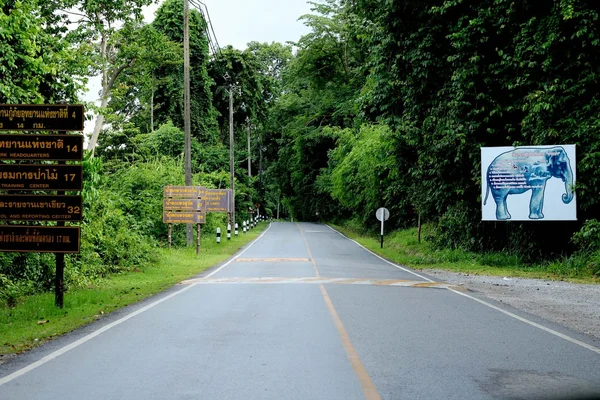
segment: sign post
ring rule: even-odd
[[[56,261],[55,288],[55,305],[62,309],[64,300],[64,253],[78,253],[80,245],[80,227],[65,226],[65,221],[82,221],[82,203],[81,196],[66,196],[65,191],[81,191],[83,186],[83,170],[81,165],[68,165],[65,161],[81,161],[83,157],[83,135],[68,135],[66,131],[84,131],[84,106],[62,104],[50,105],[0,104],[0,131],[58,131],[59,135],[49,134],[16,134],[12,133],[0,135],[0,160],[57,161],[57,164],[0,164],[0,189],[11,191],[55,191],[55,195],[43,194],[30,194],[24,195],[0,194],[0,220],[17,221],[56,221],[56,226],[26,225],[2,225],[0,229],[1,242],[0,251],[33,252],[54,252]]]
[[[383,207],[380,207],[376,212],[376,217],[380,222],[381,220],[381,233],[380,231],[381,243],[380,245],[382,249],[383,248],[384,236],[384,221],[388,220],[390,215],[389,210]]]

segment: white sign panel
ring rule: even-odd
[[[390,215],[389,210],[383,207],[380,207],[376,212],[376,218],[380,221],[386,221],[388,220]]]
[[[576,201],[573,189],[576,182],[576,158],[575,145],[560,145],[556,146],[494,147],[481,148],[482,220],[491,221],[541,221],[576,220]]]

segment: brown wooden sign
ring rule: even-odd
[[[0,159],[11,160],[54,160],[59,161],[78,160],[82,160],[83,156],[83,136],[78,134],[64,135],[4,134],[0,134]]]
[[[12,104],[0,104],[0,130],[12,130],[16,131],[33,130],[60,131],[84,131],[84,109],[83,105],[34,105]]]
[[[79,253],[80,247],[80,227],[36,226],[14,225],[0,225],[0,251],[9,252],[41,252],[64,253]]]
[[[164,186],[163,191],[164,197],[169,198],[185,198],[187,199],[196,198],[196,199],[201,197],[200,193],[203,188],[199,186]]]
[[[81,190],[83,185],[83,170],[81,165],[52,165],[48,164],[38,165],[0,164],[0,189],[7,190],[57,190],[61,191],[72,190]]]
[[[188,212],[168,211],[163,212],[163,223],[172,224],[202,224],[206,222],[206,214],[201,212]]]
[[[82,196],[64,196],[42,195],[0,195],[0,220],[33,221],[82,221]]]
[[[231,204],[231,189],[206,189],[205,195],[202,197],[205,201],[206,212],[230,212]]]
[[[204,201],[200,199],[184,199],[165,198],[163,201],[163,211],[203,211],[204,207]]]

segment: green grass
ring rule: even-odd
[[[96,283],[92,287],[67,291],[64,298],[64,308],[60,309],[54,306],[54,293],[48,293],[19,298],[15,307],[11,308],[6,307],[0,308],[0,354],[19,353],[95,320],[116,309],[137,302],[154,294],[158,293],[223,261],[235,254],[241,247],[257,237],[266,227],[268,223],[261,223],[256,228],[245,234],[234,237],[228,242],[224,237],[218,246],[213,235],[202,238],[200,256],[196,255],[195,248],[175,249],[161,249],[157,264],[139,267],[136,271],[111,276]]]
[[[477,253],[456,249],[435,249],[423,239],[418,244],[416,228],[394,231],[384,236],[384,248],[380,249],[380,241],[379,237],[368,236],[360,233],[353,229],[344,226],[330,225],[372,251],[391,261],[416,269],[424,269],[431,268],[478,275],[503,276],[562,280],[579,283],[600,283],[600,278],[593,276],[577,257],[568,258],[545,264],[531,265],[523,263],[517,255],[496,252],[492,253]]]

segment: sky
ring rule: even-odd
[[[298,18],[303,15],[309,13],[311,5],[304,0],[202,0],[207,7],[218,42],[221,47],[231,45],[235,48],[242,50],[246,48],[246,44],[251,41],[268,42],[277,42],[296,41],[303,35],[310,31]],[[96,101],[101,87],[100,77],[90,79],[88,86],[88,91],[83,97],[85,101]],[[149,23],[153,21],[155,12],[160,4],[153,4],[144,10],[145,21]],[[92,132],[95,121],[85,121],[85,132]]]

